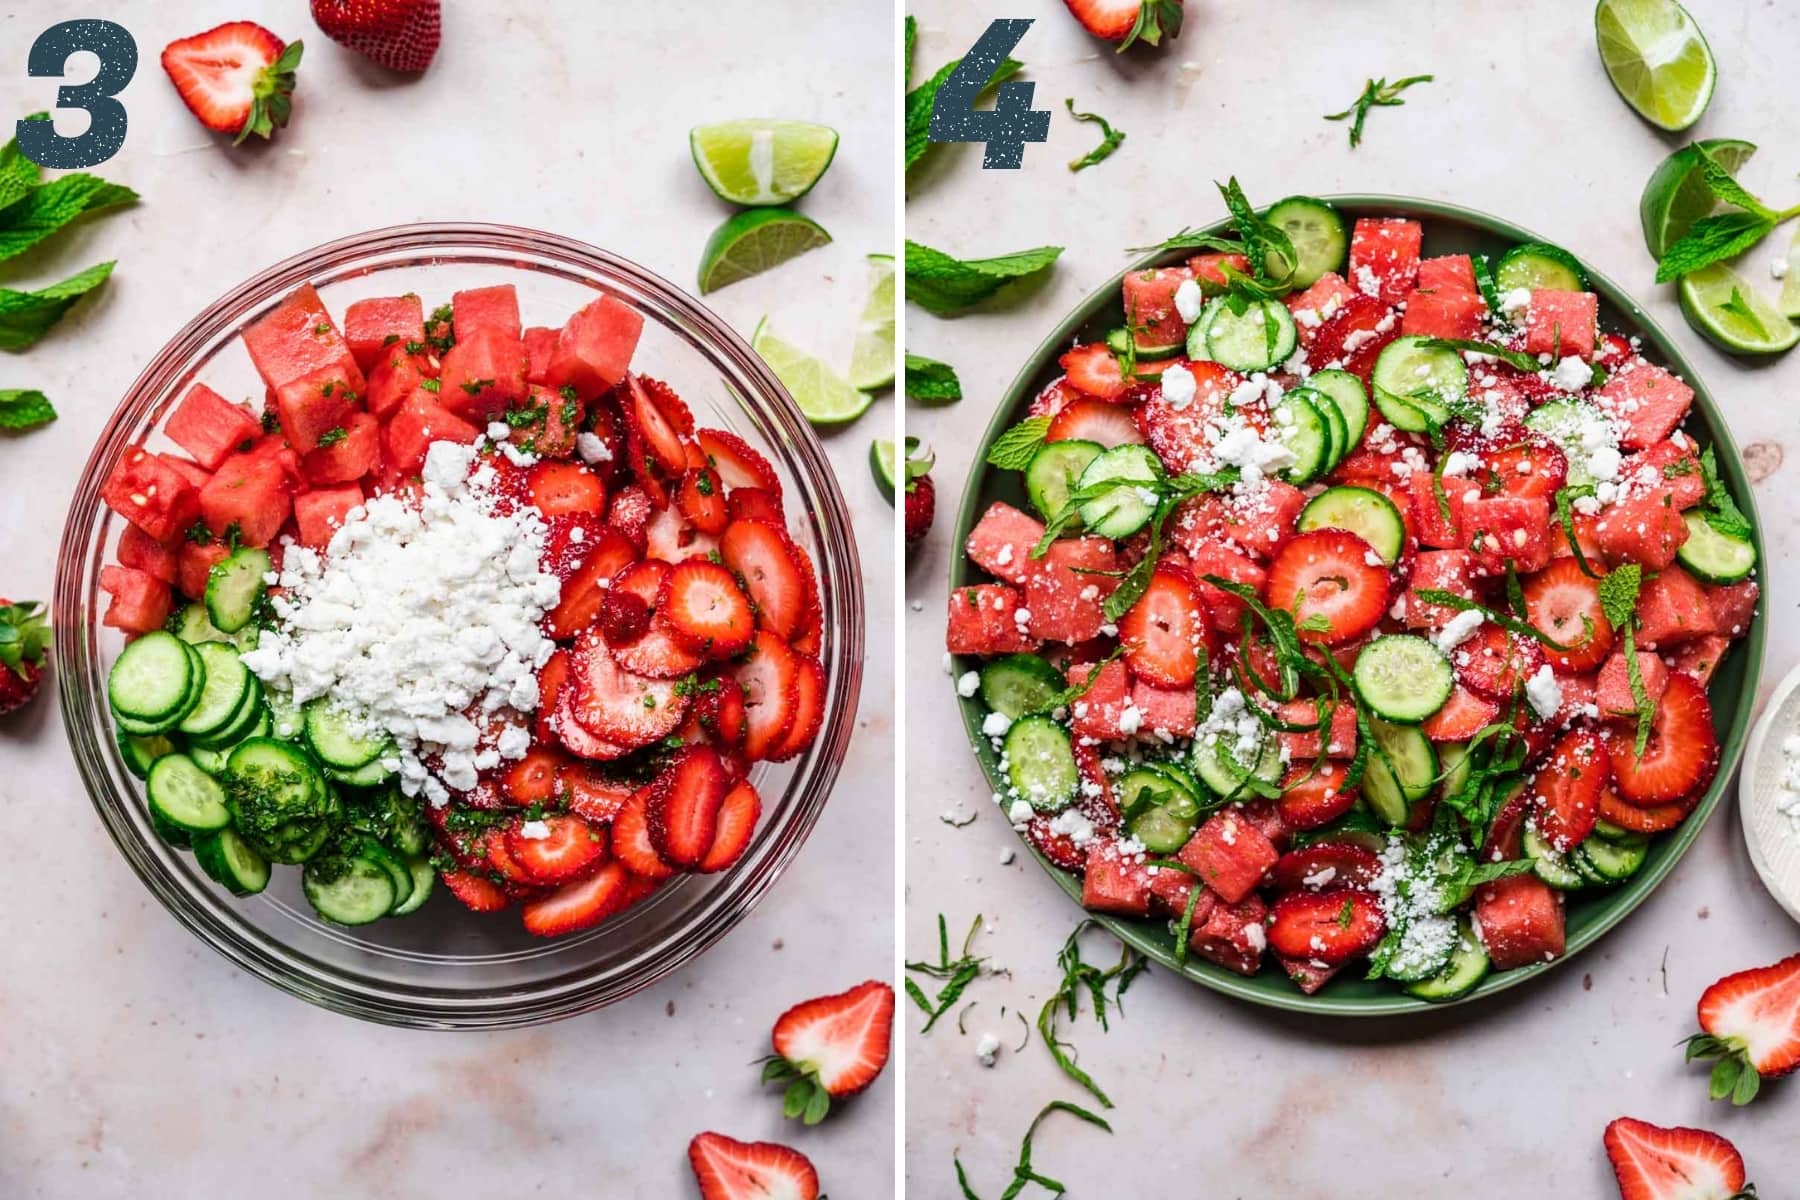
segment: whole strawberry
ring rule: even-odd
[[[22,707],[35,696],[42,682],[50,633],[39,602],[14,603],[0,598],[0,716]]]
[[[935,486],[928,474],[907,480],[905,497],[905,542],[910,547],[923,539],[930,530],[935,514]]]
[[[440,43],[441,19],[440,0],[311,0],[311,11],[318,26],[328,37],[389,69],[405,72],[424,72],[431,63]]]

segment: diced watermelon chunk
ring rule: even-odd
[[[115,512],[158,542],[171,542],[184,535],[199,513],[199,491],[185,474],[160,457],[136,446],[127,450],[101,487],[101,498]]]
[[[1637,712],[1637,704],[1630,685],[1628,660],[1621,645],[1607,660],[1600,670],[1596,683],[1594,702],[1603,713],[1613,715],[1630,715]],[[1657,654],[1639,650],[1636,655],[1640,679],[1649,702],[1654,705],[1661,697],[1668,684],[1669,670]]]
[[[1354,706],[1347,702],[1340,702],[1331,708],[1331,717],[1327,731],[1326,758],[1350,759],[1354,756],[1357,743],[1357,731]],[[1320,756],[1320,730],[1298,732],[1283,732],[1279,735],[1292,763],[1310,763]],[[1280,705],[1276,713],[1282,721],[1289,724],[1318,724],[1323,703],[1316,698],[1301,698]]]
[[[334,375],[348,383],[352,391],[359,394],[365,389],[362,371],[312,285],[304,284],[260,320],[246,328],[242,336],[246,349],[268,389],[279,390],[283,384],[316,374],[321,381]]]
[[[1209,252],[1191,257],[1187,266],[1194,278],[1204,287],[1217,291],[1225,289],[1228,282],[1222,267],[1227,265],[1246,275],[1251,273],[1249,258],[1242,254]]]
[[[1297,517],[1308,501],[1307,495],[1291,484],[1278,480],[1268,480],[1264,486],[1254,489],[1247,497],[1231,499],[1223,504],[1223,534],[1241,547],[1264,559],[1272,559],[1293,535]]]
[[[1619,475],[1620,479],[1637,486],[1652,483],[1668,486],[1673,496],[1676,507],[1683,510],[1696,506],[1705,499],[1706,491],[1704,477],[1692,443],[1684,438],[1681,445],[1672,440],[1660,441],[1623,460]]]
[[[1688,530],[1671,488],[1661,487],[1618,503],[1603,511],[1594,526],[1594,536],[1604,556],[1612,563],[1636,562],[1648,570],[1660,570],[1673,562],[1677,552],[1687,539]]]
[[[1574,527],[1574,546],[1570,541],[1569,535],[1559,520],[1552,525],[1551,537],[1553,558],[1572,557],[1575,545],[1579,547],[1582,555],[1591,564],[1597,564],[1604,559],[1596,534],[1599,517],[1580,513],[1571,513],[1571,522]]]
[[[1335,272],[1327,272],[1304,291],[1289,295],[1284,301],[1293,315],[1301,345],[1310,347],[1319,327],[1337,313],[1356,293],[1349,283]]]
[[[1405,335],[1471,339],[1478,336],[1487,311],[1486,302],[1477,290],[1469,255],[1454,255],[1425,259],[1419,264],[1418,284],[1409,296],[1400,331]]]
[[[1666,649],[1677,644],[1721,632],[1705,590],[1688,572],[1675,565],[1668,565],[1656,574],[1645,579],[1640,590],[1637,609],[1639,620],[1637,644],[1647,649]]]
[[[116,557],[121,565],[143,571],[167,583],[176,583],[179,573],[178,543],[160,543],[136,526],[127,522],[120,534]]]
[[[1236,904],[1216,903],[1203,925],[1193,929],[1190,938],[1190,948],[1195,955],[1241,975],[1252,976],[1259,972],[1267,944],[1266,931],[1267,907],[1259,896],[1251,895]]]
[[[571,316],[561,330],[546,382],[552,387],[573,386],[584,401],[589,401],[623,381],[642,331],[643,318],[636,310],[612,296],[601,296]]]
[[[1123,303],[1128,326],[1138,330],[1138,345],[1143,346],[1179,346],[1185,343],[1187,325],[1175,305],[1175,292],[1183,282],[1193,279],[1193,272],[1185,266],[1128,271],[1123,279]]]
[[[283,383],[274,389],[281,430],[296,450],[303,453],[315,448],[323,436],[345,426],[360,394],[363,378],[357,370],[355,388],[340,364],[332,364]]]
[[[1535,876],[1529,874],[1506,878],[1484,886],[1477,895],[1474,922],[1495,969],[1506,970],[1552,961],[1564,954],[1565,942],[1564,915],[1561,895]]]
[[[1175,737],[1191,737],[1196,727],[1196,696],[1193,688],[1166,688],[1154,686],[1142,680],[1133,680],[1131,692],[1131,704],[1138,712],[1137,730],[1140,735],[1166,733]]]
[[[1266,570],[1245,553],[1217,541],[1189,547],[1190,571],[1195,583],[1195,588],[1213,628],[1224,631],[1238,630],[1245,605],[1242,599],[1206,581],[1205,577],[1211,575],[1261,591],[1267,576]]]
[[[1043,524],[1022,511],[1002,501],[997,501],[989,506],[967,537],[965,548],[970,560],[994,577],[1015,584],[1023,584],[1033,572],[1035,565],[1030,553],[1046,531]]]
[[[1200,894],[1194,903],[1190,929],[1197,928],[1209,918],[1213,908],[1218,902],[1217,897],[1196,881],[1193,876],[1177,868],[1160,868],[1152,867],[1149,871],[1152,904],[1155,910],[1177,920],[1186,910],[1190,896],[1197,888]]]
[[[1419,543],[1424,546],[1447,550],[1465,547],[1468,543],[1464,511],[1469,492],[1481,490],[1465,480],[1453,476],[1438,480],[1431,471],[1419,470],[1407,475],[1406,484],[1410,501],[1406,508]]]
[[[1298,989],[1305,995],[1314,995],[1342,970],[1346,964],[1322,966],[1308,960],[1285,959],[1277,956],[1278,963]]]
[[[527,381],[534,384],[543,384],[547,383],[559,336],[558,330],[546,327],[530,327],[523,330],[522,338],[527,356]]]
[[[167,466],[178,473],[198,490],[211,478],[211,471],[188,459],[175,455],[163,453],[156,456]]]
[[[479,326],[465,337],[459,330],[457,343],[442,358],[438,399],[445,408],[479,425],[521,405],[527,393],[525,349],[521,340],[491,326]]]
[[[1349,256],[1350,281],[1364,294],[1373,294],[1390,305],[1407,299],[1417,282],[1423,225],[1416,221],[1398,218],[1359,218],[1354,225]]]
[[[1109,840],[1090,849],[1083,884],[1083,905],[1091,911],[1141,918],[1149,916],[1151,881],[1148,869],[1141,860],[1142,855],[1130,856],[1121,854],[1116,841]]]
[[[1694,398],[1693,389],[1663,368],[1644,362],[1636,362],[1613,374],[1595,394],[1595,399],[1604,411],[1624,424],[1620,439],[1621,447],[1628,450],[1641,450],[1667,439],[1685,418]]]
[[[322,446],[307,453],[301,458],[301,472],[307,482],[317,487],[346,483],[360,479],[374,470],[381,456],[381,425],[377,416],[367,412],[354,412],[346,419],[343,436],[328,446]]]
[[[1098,667],[1098,674],[1071,706],[1072,726],[1078,736],[1101,741],[1121,740],[1127,735],[1121,723],[1129,698],[1128,672],[1122,661],[1115,660]],[[1079,685],[1086,682],[1097,668],[1092,664],[1079,664],[1069,667],[1068,678],[1070,685]]]
[[[195,382],[164,424],[164,433],[208,470],[215,468],[231,453],[245,448],[245,444],[262,434],[260,422],[241,406],[233,404],[202,383]]]
[[[1689,676],[1704,687],[1708,684],[1730,644],[1728,638],[1718,635],[1708,635],[1683,644],[1673,654],[1672,670]]]
[[[406,353],[403,344],[395,344],[379,353],[368,375],[368,391],[364,401],[367,411],[379,418],[385,419],[417,392],[435,403],[435,397],[420,387],[428,377],[426,355]]]
[[[297,496],[294,501],[294,515],[301,543],[315,549],[323,549],[351,511],[365,502],[361,487],[353,482],[340,486],[316,489]]]
[[[510,283],[454,292],[452,299],[452,320],[458,343],[468,335],[482,329],[496,330],[510,340],[518,340],[522,337],[520,310],[515,286]]]
[[[1463,526],[1468,535],[1475,571],[1495,575],[1504,574],[1509,561],[1519,574],[1529,574],[1543,568],[1549,562],[1551,553],[1549,500],[1541,497],[1519,497],[1500,494],[1463,502]]]
[[[345,340],[359,367],[368,372],[384,350],[390,347],[404,347],[406,343],[422,343],[424,339],[424,318],[421,300],[416,294],[370,298],[349,303],[344,318]]]
[[[1594,293],[1547,289],[1533,289],[1526,312],[1525,351],[1531,354],[1572,355],[1591,360],[1594,354],[1597,335],[1597,297]]]
[[[1473,558],[1469,551],[1457,549],[1422,550],[1414,557],[1405,599],[1405,623],[1412,628],[1440,628],[1455,615],[1456,610],[1419,599],[1418,593],[1427,590],[1444,591],[1473,600],[1476,593],[1471,578]]]
[[[989,655],[1035,650],[1038,643],[1015,617],[1021,606],[1021,598],[1017,589],[1001,584],[967,586],[950,593],[948,607],[947,650],[953,654]]]
[[[416,475],[421,469],[430,443],[440,440],[449,440],[463,444],[472,443],[479,432],[477,428],[422,395],[413,395],[390,417],[383,433],[384,456],[388,468],[398,476]]]
[[[273,540],[291,513],[292,489],[288,474],[275,454],[261,448],[229,457],[200,492],[200,512],[215,537],[224,539],[235,525],[240,543],[261,548]]]
[[[149,573],[126,566],[108,565],[99,572],[99,585],[113,597],[102,623],[130,634],[143,634],[162,628],[171,611],[172,597],[169,585]]]
[[[1112,543],[1100,538],[1084,537],[1055,542],[1029,573],[1024,584],[1024,603],[1029,612],[1028,627],[1037,639],[1075,644],[1098,636],[1106,621],[1103,610],[1104,600],[1117,585],[1117,579],[1108,573],[1118,569]]]
[[[230,548],[223,539],[214,538],[203,545],[186,541],[179,551],[178,582],[182,594],[192,600],[203,600],[206,585],[213,567],[230,554]]]
[[[1236,904],[1252,893],[1280,856],[1272,841],[1237,810],[1227,809],[1215,814],[1203,823],[1177,855],[1180,861],[1197,872],[1202,880],[1228,904]]]
[[[1736,583],[1725,585],[1703,585],[1717,631],[1727,637],[1737,637],[1747,631],[1753,618],[1760,591],[1758,584],[1753,580],[1747,579]]]

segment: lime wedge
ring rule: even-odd
[[[714,192],[727,202],[747,206],[782,205],[808,193],[829,167],[838,144],[838,134],[829,127],[803,122],[766,119],[747,119],[695,127],[690,133],[690,148],[697,169]]]
[[[705,294],[767,270],[802,253],[829,243],[831,238],[822,227],[805,217],[786,209],[760,208],[740,212],[721,225],[708,240],[699,271],[699,290]]]
[[[853,387],[818,359],[775,336],[764,318],[758,324],[751,338],[752,348],[763,358],[790,393],[806,418],[815,425],[840,425],[853,421],[867,409],[873,400],[868,394]]]
[[[896,443],[891,440],[877,439],[870,444],[870,465],[877,486],[883,497],[890,505],[894,503],[896,492],[897,453]]]
[[[1716,264],[1681,278],[1679,285],[1680,302],[1685,317],[1696,330],[1730,353],[1756,355],[1780,353],[1800,342],[1800,327],[1791,322],[1780,310],[1756,292],[1748,280],[1723,264]]]
[[[1714,89],[1717,68],[1702,32],[1683,7],[1674,0],[1599,0],[1595,14],[1597,41],[1603,65],[1617,92],[1644,118],[1663,130],[1680,131],[1694,124],[1705,111]]]
[[[868,255],[870,267],[869,291],[853,345],[849,373],[849,383],[860,389],[874,391],[890,387],[895,381],[896,314],[893,255]]]
[[[1784,281],[1778,303],[1782,313],[1791,318],[1800,319],[1800,226],[1797,229],[1787,252],[1784,265],[1776,268]]]
[[[1664,159],[1647,182],[1640,201],[1640,216],[1647,247],[1653,257],[1660,259],[1669,247],[1686,235],[1698,219],[1713,212],[1719,204],[1702,178],[1697,147],[1702,148],[1721,166],[1734,176],[1756,151],[1756,145],[1745,141],[1721,138],[1705,140],[1679,149]]]

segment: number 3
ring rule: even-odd
[[[97,165],[113,157],[123,145],[127,128],[127,113],[115,96],[135,77],[139,55],[133,36],[119,24],[99,19],[78,19],[55,24],[37,38],[28,55],[28,74],[34,77],[63,77],[69,57],[84,50],[97,54],[101,64],[95,78],[83,84],[59,86],[56,108],[82,110],[90,114],[89,128],[76,138],[57,135],[51,121],[19,120],[15,133],[21,154],[44,168],[75,169]]]

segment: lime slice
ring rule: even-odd
[[[1710,101],[1716,78],[1716,65],[1702,32],[1683,7],[1674,0],[1600,0],[1595,13],[1597,41],[1602,63],[1616,90],[1638,113],[1657,127],[1674,132],[1685,129],[1697,122]]]
[[[1796,232],[1787,252],[1784,264],[1776,268],[1784,281],[1778,302],[1781,311],[1788,317],[1800,319],[1800,227],[1796,227]]]
[[[1730,353],[1762,355],[1782,352],[1800,342],[1800,327],[1787,319],[1781,311],[1757,293],[1749,282],[1724,264],[1715,264],[1682,278],[1678,287],[1683,313],[1693,328]]]
[[[708,240],[699,271],[699,290],[705,294],[767,270],[802,253],[829,243],[831,239],[824,229],[806,217],[785,209],[759,208],[738,213],[718,228]]]
[[[838,144],[838,133],[829,127],[804,122],[764,119],[748,119],[695,127],[690,133],[690,145],[696,168],[715,193],[727,202],[747,206],[782,205],[808,193],[829,167]]]
[[[1713,212],[1719,205],[1700,173],[1698,148],[1703,148],[1721,166],[1734,176],[1756,151],[1755,144],[1735,139],[1709,139],[1679,149],[1663,160],[1647,183],[1640,201],[1640,216],[1647,247],[1653,257],[1660,259],[1669,247],[1686,235],[1698,219]]]
[[[853,345],[849,373],[849,383],[860,389],[873,391],[890,387],[895,381],[895,334],[896,314],[893,255],[869,255],[870,273],[869,292]]]
[[[766,318],[758,323],[751,340],[752,347],[765,361],[788,390],[807,419],[815,425],[839,425],[853,421],[869,408],[873,397],[853,387],[818,359],[776,337],[770,329]]]
[[[897,451],[896,443],[891,440],[877,439],[870,444],[870,465],[877,486],[883,497],[890,505],[894,503],[896,492]]]

